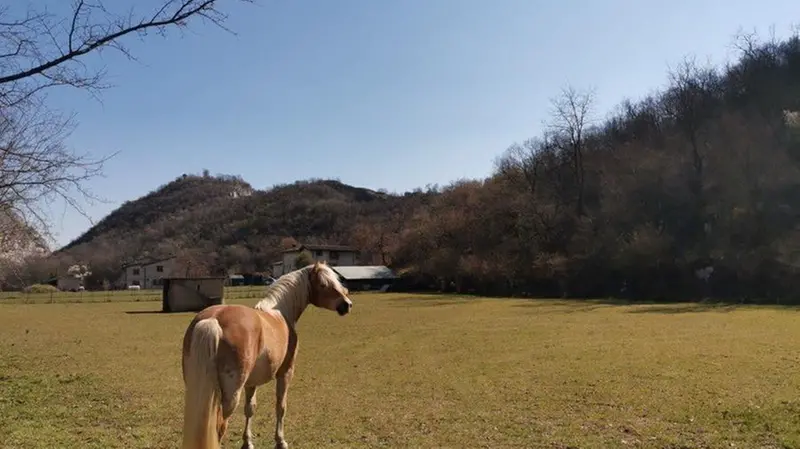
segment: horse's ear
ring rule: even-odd
[[[321,261],[318,262],[322,265],[326,265],[326,263],[327,265],[326,260],[323,260]]]

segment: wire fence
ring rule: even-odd
[[[0,292],[0,304],[34,304],[118,302],[162,301],[162,289],[151,289],[149,290],[122,290],[88,291],[71,292],[67,291],[57,291],[45,293],[39,293],[15,291]],[[239,286],[235,287],[224,287],[224,300],[249,299],[256,299],[264,296],[267,286]]]

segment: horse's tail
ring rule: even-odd
[[[184,379],[185,387],[184,410],[183,437],[182,449],[219,449],[218,424],[218,418],[220,411],[220,389],[216,364],[216,358],[219,341],[222,335],[222,329],[216,318],[207,318],[197,322],[193,329],[188,354],[184,354]]]

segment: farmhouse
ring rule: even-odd
[[[323,261],[332,266],[346,266],[358,265],[359,261],[359,254],[356,248],[349,246],[317,244],[302,244],[283,251],[282,260],[272,264],[273,277],[277,277],[292,271],[297,268],[295,264],[297,259],[301,253],[306,252],[313,261]]]
[[[162,312],[176,312],[199,311],[209,306],[223,303],[225,277],[208,277],[186,278],[172,277],[174,278],[164,278],[162,284]]]
[[[124,286],[138,285],[143,289],[149,289],[156,288],[162,285],[162,279],[175,275],[177,270],[177,258],[173,256],[165,259],[146,259],[127,264],[123,266],[124,273],[121,280]]]
[[[385,266],[379,265],[377,266],[336,266],[332,268],[338,275],[347,288],[354,291],[359,290],[382,290],[390,287],[397,277],[393,271]]]

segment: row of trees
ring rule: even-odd
[[[751,35],[737,37],[741,60],[721,68],[702,66],[689,58],[670,73],[669,87],[638,102],[625,101],[610,118],[600,121],[593,116],[593,92],[567,88],[553,101],[552,118],[542,135],[511,146],[499,159],[491,178],[456,182],[444,189],[431,203],[415,210],[400,209],[378,220],[364,219],[354,235],[382,255],[384,261],[414,273],[421,282],[488,293],[520,293],[569,296],[624,295],[641,298],[748,297],[761,300],[795,297],[800,289],[800,131],[797,112],[800,108],[800,38],[759,42]]]

